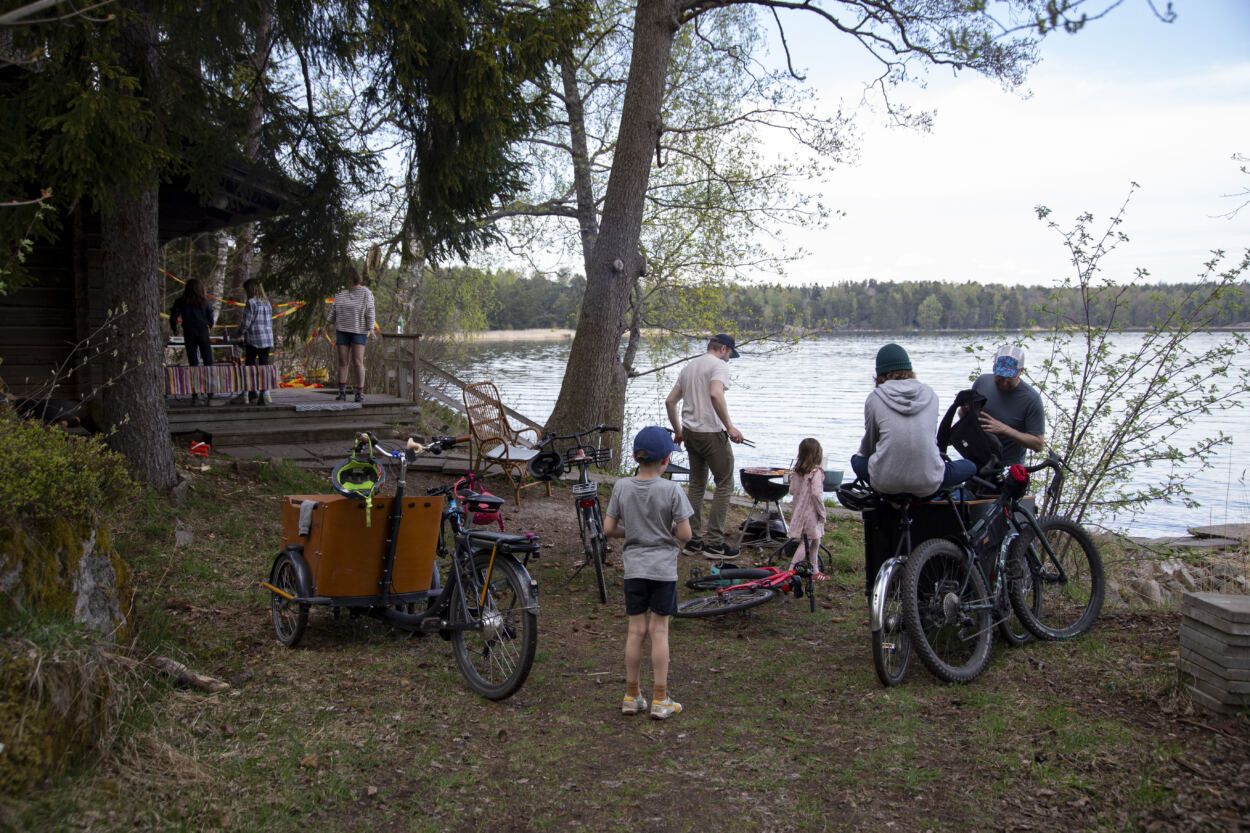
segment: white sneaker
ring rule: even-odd
[[[663,700],[655,701],[651,707],[650,715],[652,719],[662,720],[681,712],[682,708],[681,704],[674,701],[669,696]]]
[[[622,714],[629,715],[637,714],[646,710],[648,704],[644,697],[640,694],[637,698],[626,695],[623,700],[621,710]]]

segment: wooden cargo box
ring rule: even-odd
[[[380,497],[373,499],[370,524],[366,525],[364,502],[336,495],[289,495],[282,500],[283,546],[301,545],[312,577],[315,595],[334,597],[366,597],[378,595],[388,527],[387,517],[393,497]],[[405,497],[390,593],[397,594],[425,591],[430,587],[443,505],[442,498]],[[299,535],[300,512],[303,501],[315,501],[307,536]]]

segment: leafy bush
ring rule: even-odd
[[[135,485],[128,473],[123,458],[109,449],[98,439],[67,434],[63,431],[19,416],[9,407],[0,407],[0,468],[5,474],[0,480],[0,526],[24,526],[55,518],[72,519],[94,518],[129,499],[134,493]]]

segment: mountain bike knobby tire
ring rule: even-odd
[[[968,682],[976,678],[988,663],[992,638],[987,590],[980,570],[971,567],[967,553],[948,539],[931,539],[924,542],[911,553],[904,569],[902,591],[905,627],[913,649],[930,672],[945,682]],[[969,604],[977,604],[982,609],[970,611]]]
[[[902,595],[904,563],[899,560],[890,559],[881,569],[890,571],[883,577],[879,576],[879,580],[885,579],[880,601],[875,598],[877,591],[874,586],[874,603],[881,603],[881,628],[870,631],[874,664],[878,678],[885,687],[899,686],[905,677],[911,654],[911,644],[905,628]]]
[[[766,587],[751,587],[753,588],[730,589],[723,592],[697,597],[681,603],[677,607],[675,616],[681,618],[708,618],[742,611],[766,603],[776,595],[776,590]]]
[[[1054,552],[1054,560],[1036,538],[1036,531],[1026,526],[1011,547],[1015,556],[1023,559],[1035,587],[1041,590],[1041,602],[1035,612],[1022,590],[1025,583],[1013,586],[1011,600],[1018,620],[1039,639],[1062,640],[1082,635],[1090,629],[1100,614],[1105,594],[1105,576],[1100,554],[1091,537],[1078,523],[1066,517],[1048,516],[1038,519],[1038,524]]]
[[[467,588],[464,580],[458,580],[453,592],[449,614],[452,624],[463,625],[466,610],[473,629],[450,629],[450,639],[457,666],[472,690],[489,699],[500,700],[509,697],[519,689],[526,679],[534,661],[537,641],[537,602],[531,595],[529,579],[525,571],[511,556],[496,556],[492,566],[489,553],[474,555],[472,585]],[[480,600],[489,565],[490,573],[484,604]]]
[[[697,590],[716,590],[736,584],[744,583],[773,575],[773,571],[757,568],[725,568],[718,572],[691,578],[686,583],[687,587]]]

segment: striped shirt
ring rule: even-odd
[[[375,310],[373,293],[366,287],[358,286],[351,289],[340,290],[335,296],[329,311],[328,321],[337,331],[358,334],[367,334],[372,331],[375,323]]]
[[[271,305],[258,297],[252,297],[247,300],[239,330],[245,344],[257,348],[273,348],[274,340],[272,325],[272,310]]]

